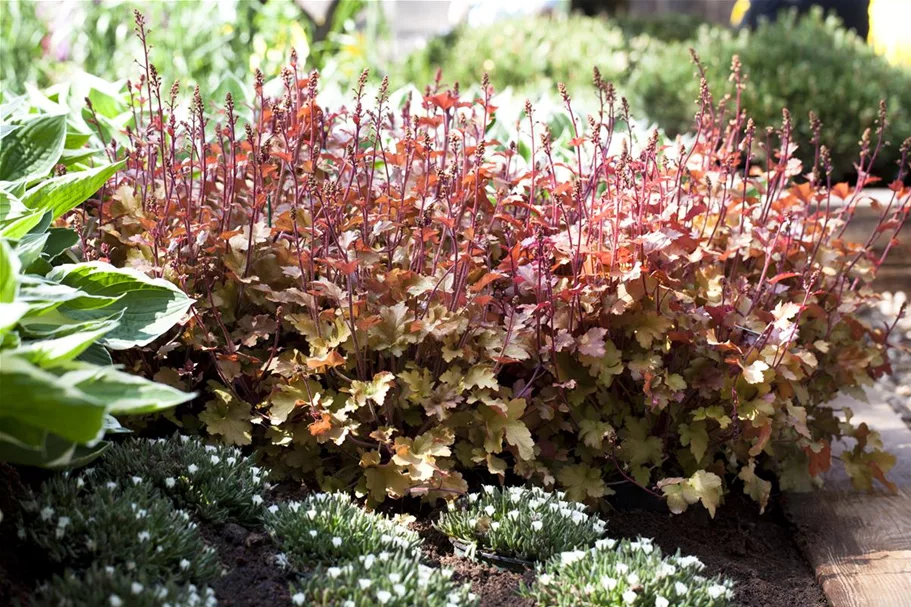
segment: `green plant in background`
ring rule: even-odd
[[[800,19],[794,12],[773,23],[762,23],[756,31],[731,32],[720,28],[702,30],[694,40],[653,46],[643,54],[629,82],[629,94],[649,117],[672,134],[690,131],[697,106],[694,102],[699,96],[699,81],[692,77],[696,69],[688,59],[688,47],[694,47],[702,61],[710,88],[717,99],[733,88],[728,83],[733,55],[738,55],[748,82],[742,93],[742,104],[759,128],[780,126],[783,106],[790,110],[795,129],[794,140],[800,145],[797,154],[803,161],[805,171],[811,170],[814,158],[813,129],[808,116],[812,110],[823,123],[822,141],[830,150],[836,180],[850,176],[859,152],[859,141],[866,128],[873,128],[878,101],[886,99],[891,124],[887,134],[893,145],[879,150],[872,173],[890,181],[897,171],[900,142],[911,134],[911,71],[888,63],[834,17],[823,18],[821,12],[815,11]]]
[[[6,0],[0,4],[0,91],[6,93],[23,91],[25,82],[37,83],[40,87],[48,85],[53,62],[44,58],[44,46],[47,41],[47,27],[37,13],[38,3],[31,0]]]
[[[563,501],[564,492],[547,492],[539,488],[512,487],[507,489],[486,485],[481,493],[471,493],[458,503],[450,501],[450,510],[441,515],[436,527],[450,538],[468,544],[471,552],[476,548],[503,556],[520,558],[526,560],[544,560],[557,553],[590,545],[604,534],[605,524],[596,516],[587,515],[583,503]]]
[[[695,15],[680,12],[666,11],[645,16],[639,15],[623,15],[615,17],[611,20],[622,30],[625,37],[629,40],[640,36],[644,36],[661,42],[682,41],[694,38],[702,26],[714,27],[714,24],[709,23]]]
[[[732,581],[716,577],[708,579],[699,574],[705,567],[697,557],[676,555],[664,557],[660,549],[648,539],[641,538],[634,541],[599,540],[593,549],[563,552],[539,567],[536,582],[529,588],[523,586],[522,593],[542,606],[553,607],[615,607],[628,606],[651,607],[722,607],[730,604],[734,594]]]
[[[442,68],[444,80],[449,83],[471,84],[478,81],[484,72],[488,73],[492,83],[498,90],[510,87],[537,92],[554,88],[559,81],[578,94],[590,90],[592,68],[597,65],[606,80],[619,80],[630,65],[623,32],[609,21],[575,16],[566,18],[529,18],[506,21],[483,27],[461,27],[446,35],[430,40],[425,48],[414,53],[406,59],[398,74],[391,75],[402,82],[432,82],[438,68]]]
[[[385,551],[400,551],[411,553],[419,548],[421,541],[416,533],[391,520],[365,510],[344,493],[318,493],[307,496],[303,501],[291,501],[270,506],[265,515],[266,528],[278,541],[289,562],[296,567],[305,568],[317,563],[332,563],[370,553]]]
[[[252,457],[243,455],[238,448],[219,445],[205,445],[197,438],[184,436],[168,439],[130,439],[112,446],[95,468],[97,477],[115,481],[126,478],[140,477],[166,495],[176,506],[193,512],[202,520],[216,523],[235,522],[251,524],[259,521],[263,508],[263,471],[254,465]]]
[[[331,68],[340,78],[356,76],[364,64],[370,64],[376,57],[367,51],[377,40],[354,34],[354,20],[369,4],[361,0],[333,0],[324,19],[318,21],[292,0],[224,0],[204,2],[176,0],[147,1],[123,0],[102,0],[62,3],[55,13],[35,2],[13,0],[0,6],[0,34],[0,68],[3,90],[14,93],[25,92],[27,82],[41,87],[88,73],[110,75],[137,80],[143,75],[134,61],[144,53],[130,26],[135,8],[141,10],[157,42],[148,55],[151,62],[160,68],[160,76],[168,87],[176,79],[186,86],[198,86],[222,98],[229,91],[239,100],[244,89],[241,83],[252,81],[255,68],[276,75],[294,49],[304,70]],[[366,10],[373,32],[383,11]]]
[[[471,607],[478,604],[478,597],[470,592],[470,584],[459,584],[452,580],[452,570],[431,568],[420,563],[419,558],[414,554],[382,552],[378,554],[364,554],[341,565],[318,569],[291,586],[292,602],[295,606],[306,605],[314,607],[333,607],[341,605],[352,607],[409,607],[417,605],[424,607]]]
[[[89,135],[68,129],[67,113],[29,113],[27,105],[20,99],[0,107],[0,311],[0,375],[4,394],[0,406],[0,461],[61,468],[87,461],[105,447],[104,433],[120,428],[114,416],[155,411],[190,400],[194,395],[126,373],[114,367],[108,350],[123,350],[149,343],[176,324],[193,302],[181,290],[166,281],[96,261],[81,261],[77,247],[81,236],[71,229],[50,227],[56,221],[95,194],[124,162],[106,163],[87,168],[77,150],[88,141]]]

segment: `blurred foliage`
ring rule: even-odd
[[[696,15],[673,12],[665,12],[646,16],[625,15],[616,17],[614,21],[621,29],[626,37],[630,39],[640,36],[645,36],[660,41],[666,42],[687,40],[696,36],[700,27],[712,25]]]
[[[8,95],[11,92],[21,92],[25,82],[34,82],[43,87],[49,83],[47,68],[49,61],[43,61],[43,44],[47,34],[46,27],[36,14],[36,3],[22,0],[7,0],[0,3],[0,91]]]
[[[327,24],[318,23],[291,0],[208,0],[192,1],[170,0],[139,2],[124,0],[100,0],[62,4],[55,15],[39,3],[15,0],[3,3],[1,60],[3,90],[15,93],[24,91],[26,81],[45,86],[83,71],[115,79],[136,78],[141,71],[135,62],[142,59],[142,47],[134,33],[134,8],[141,11],[156,43],[149,55],[167,85],[178,79],[184,86],[199,86],[220,96],[227,92],[240,93],[243,82],[249,82],[256,67],[268,74],[276,74],[287,64],[292,48],[297,51],[300,65],[307,70],[317,68],[355,76],[371,57],[369,38],[354,33],[354,18],[369,4],[361,0],[344,0],[332,4]],[[377,19],[382,11],[368,10],[370,16]]]
[[[833,17],[825,18],[816,11],[801,19],[793,13],[781,17],[777,23],[762,23],[755,32],[732,32],[722,29],[702,29],[694,40],[652,46],[650,52],[643,53],[627,87],[637,106],[672,135],[690,130],[697,107],[694,102],[699,96],[699,82],[692,77],[696,69],[690,60],[688,48],[695,47],[701,59],[711,89],[717,100],[726,92],[734,92],[729,80],[732,56],[738,54],[748,81],[741,101],[759,128],[781,125],[783,106],[791,111],[800,147],[798,154],[808,171],[813,163],[812,132],[808,116],[813,110],[823,123],[822,141],[831,149],[836,180],[851,174],[859,152],[858,142],[866,128],[873,128],[880,99],[887,101],[890,125],[886,136],[893,144],[881,150],[874,168],[875,174],[891,179],[897,171],[898,147],[903,139],[911,135],[911,70],[891,65]]]
[[[688,48],[695,47],[703,60],[709,85],[717,100],[734,88],[729,82],[732,55],[738,54],[749,81],[742,100],[759,128],[780,126],[783,106],[791,111],[800,147],[798,152],[808,171],[814,158],[808,114],[813,109],[823,122],[823,141],[832,151],[835,180],[850,176],[859,151],[858,143],[865,129],[874,127],[879,99],[887,100],[891,126],[887,132],[891,145],[881,150],[873,171],[886,178],[894,177],[899,143],[911,134],[911,71],[888,63],[835,18],[815,12],[803,18],[786,14],[776,23],[763,23],[755,32],[733,32],[684,15],[668,13],[651,17],[622,17],[606,20],[575,16],[564,19],[526,18],[483,28],[462,28],[430,41],[426,47],[406,59],[400,76],[407,81],[427,81],[442,67],[444,81],[474,82],[486,70],[496,88],[514,87],[518,93],[532,96],[563,81],[577,97],[586,90],[593,65],[640,109],[638,118],[646,117],[672,135],[692,131],[699,86]]]
[[[480,28],[463,26],[446,35],[430,40],[425,48],[408,57],[398,75],[400,82],[430,82],[439,66],[443,69],[443,77],[446,82],[477,82],[483,72],[487,72],[494,87],[499,90],[509,87],[540,89],[563,82],[572,90],[590,89],[592,67],[597,65],[606,80],[617,80],[630,67],[627,46],[622,30],[607,20],[575,16],[566,18],[550,17],[515,19]]]

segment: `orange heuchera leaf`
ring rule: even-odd
[[[786,279],[795,277],[803,275],[796,272],[785,272],[775,276],[769,280],[770,284],[776,284],[781,281]]]
[[[327,413],[321,413],[321,418],[315,421],[308,426],[311,435],[318,436],[330,431],[332,429],[331,416]]]
[[[475,283],[470,287],[470,291],[476,293],[482,290],[486,286],[492,282],[505,277],[504,275],[496,272],[487,272],[481,279]]]
[[[843,199],[847,199],[851,195],[852,189],[848,183],[844,182],[840,182],[833,187],[831,191],[833,196]]]
[[[868,464],[874,477],[884,485],[893,494],[897,494],[898,490],[897,485],[893,482],[887,479],[884,472],[880,466],[876,461],[869,461]]]
[[[809,474],[814,477],[829,470],[831,466],[831,445],[827,440],[821,440],[821,446],[818,451],[814,450],[811,446],[804,447],[804,451],[807,455],[809,459]]]
[[[323,357],[308,358],[306,362],[309,369],[314,370],[322,370],[344,365],[346,360],[335,350],[332,350]]]
[[[765,424],[759,427],[758,441],[749,449],[749,454],[754,457],[758,456],[761,453],[771,437],[772,427],[770,422],[766,421]]]

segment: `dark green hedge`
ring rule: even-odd
[[[742,101],[759,127],[780,126],[783,106],[790,109],[800,145],[798,152],[809,171],[813,155],[808,112],[815,111],[823,123],[823,140],[832,152],[835,179],[845,179],[853,173],[863,130],[874,126],[880,99],[886,99],[891,123],[887,135],[891,145],[880,151],[874,170],[888,180],[895,176],[900,142],[911,135],[911,70],[890,65],[853,33],[845,30],[834,17],[826,19],[817,11],[803,18],[787,14],[774,24],[763,23],[755,32],[735,32],[677,15],[663,16],[655,19],[531,18],[509,21],[482,28],[463,28],[433,41],[407,59],[400,73],[405,80],[419,82],[431,80],[437,67],[443,67],[445,81],[474,82],[486,70],[497,90],[510,86],[533,95],[564,81],[577,97],[589,79],[594,65],[629,98],[638,118],[648,118],[673,135],[692,128],[700,83],[688,49],[694,47],[702,58],[711,88],[716,98],[732,90],[729,78],[732,55],[739,55],[749,82]]]

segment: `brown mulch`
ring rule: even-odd
[[[609,535],[613,537],[652,537],[664,551],[673,553],[679,548],[682,553],[698,556],[705,564],[708,575],[720,574],[735,580],[736,604],[743,607],[827,607],[828,603],[816,579],[814,571],[802,553],[796,531],[786,518],[782,509],[782,502],[787,496],[772,497],[765,513],[760,515],[756,504],[741,494],[730,493],[714,518],[710,518],[706,510],[697,506],[680,515],[669,515],[665,505],[645,502],[627,501],[620,496],[612,503],[621,505],[607,515]]]

